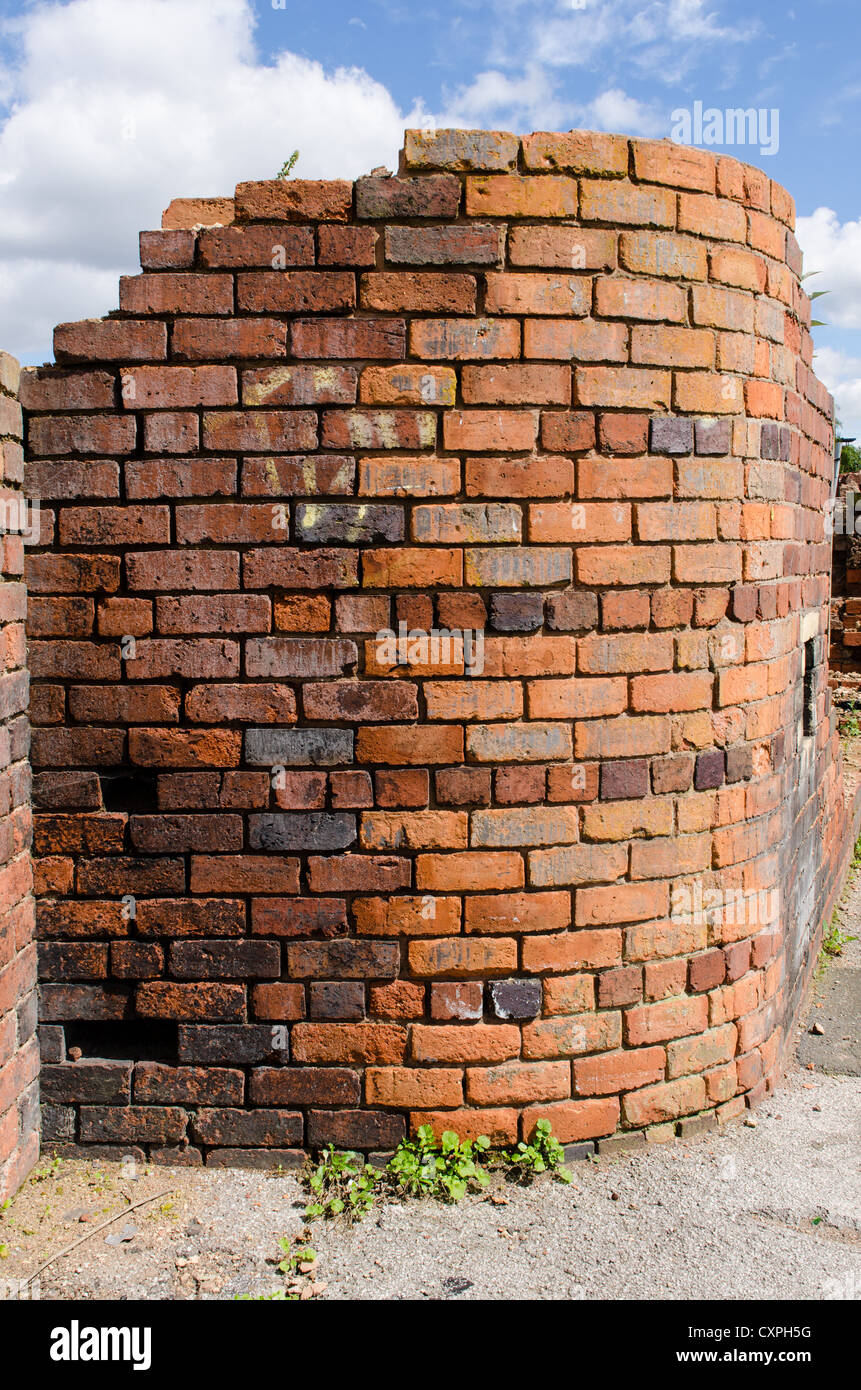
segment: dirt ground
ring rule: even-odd
[[[17,1196],[0,1214],[0,1296],[51,1299],[229,1299],[281,1290],[279,1237],[311,1245],[318,1254],[312,1268],[295,1280],[303,1296],[330,1299],[493,1298],[638,1299],[861,1299],[861,1042],[861,877],[859,872],[844,894],[838,917],[844,934],[857,937],[814,983],[794,1058],[781,1091],[746,1121],[699,1137],[575,1164],[572,1186],[545,1179],[521,1188],[497,1179],[487,1193],[450,1208],[425,1201],[388,1201],[355,1226],[318,1221],[309,1229],[303,1213],[307,1198],[295,1174],[151,1167],[44,1158]]]

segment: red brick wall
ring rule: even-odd
[[[34,941],[35,920],[30,855],[31,820],[28,748],[26,647],[25,640],[24,534],[29,528],[30,514],[20,510],[23,469],[21,410],[18,400],[19,363],[0,351],[0,603],[0,1201],[12,1194],[35,1161],[39,1151],[38,1094],[39,1049],[36,1034],[36,949]]]
[[[589,1142],[676,1123],[684,1129],[735,1114],[774,1078],[845,837],[838,755],[825,670],[829,553],[822,524],[831,471],[831,400],[811,372],[810,316],[788,194],[755,169],[696,150],[602,134],[510,136],[483,132],[408,133],[399,177],[240,184],[234,200],[178,200],[141,244],[143,274],[122,280],[118,314],[56,329],[57,367],[24,375],[30,488],[53,514],[29,569],[42,998],[51,1143],[223,1164],[328,1143],[383,1150],[421,1120],[510,1141],[546,1114],[563,1140]],[[403,622],[408,631],[468,630],[484,648],[467,671],[462,650],[389,652],[376,635]]]
[[[857,707],[861,676],[861,540],[857,531],[859,506],[858,495],[861,488],[861,474],[846,473],[841,476],[835,500],[832,546],[832,576],[830,640],[829,657],[830,683],[839,704],[845,707]]]

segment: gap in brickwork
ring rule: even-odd
[[[139,1020],[102,1022],[94,1021],[71,1022],[65,1025],[65,1042],[67,1054],[74,1049],[78,1050],[82,1058],[131,1062],[161,1062],[176,1065],[178,1058],[177,1024]]]

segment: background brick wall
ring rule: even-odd
[[[854,473],[841,474],[835,500],[834,515],[835,520],[832,544],[832,573],[830,643],[829,657],[830,683],[838,707],[857,711],[861,689],[861,539],[854,529],[858,523],[858,495],[861,490],[861,475]]]
[[[36,1037],[36,969],[35,922],[30,855],[31,821],[28,749],[26,649],[24,623],[27,596],[23,582],[24,554],[23,517],[17,514],[23,477],[22,420],[18,399],[19,363],[0,351],[0,504],[3,510],[0,531],[0,1201],[12,1194],[35,1161],[39,1151],[38,1092],[39,1049]]]
[[[545,1114],[566,1143],[692,1127],[734,1115],[772,1083],[846,841],[838,751],[825,674],[829,553],[822,523],[831,480],[831,399],[811,372],[810,316],[788,194],[756,169],[693,149],[593,133],[408,132],[399,177],[239,184],[234,199],[178,199],[141,243],[142,275],[122,279],[117,314],[56,329],[57,367],[24,373],[29,490],[44,500],[43,546],[28,563],[46,1131],[52,1145],[208,1163],[273,1161],[328,1142],[376,1151],[424,1120],[509,1141]],[[465,669],[465,651],[391,653],[376,634],[462,628],[483,636],[483,669]],[[713,891],[737,904],[717,915]]]

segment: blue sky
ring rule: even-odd
[[[582,126],[664,137],[678,108],[759,108],[778,111],[779,143],[774,155],[735,145],[728,151],[765,169],[795,194],[807,268],[821,271],[813,285],[832,291],[817,307],[829,326],[816,332],[819,373],[836,394],[847,431],[861,436],[861,209],[858,144],[861,121],[861,6],[857,0],[800,0],[788,6],[769,0],[437,0],[419,5],[396,0],[179,0],[0,0],[0,345],[29,362],[49,359],[51,326],[62,319],[100,314],[116,306],[116,277],[136,269],[136,231],[158,225],[161,210],[173,195],[230,192],[237,179],[271,176],[294,146],[302,152],[297,172],[309,176],[355,176],[381,163],[394,168],[403,125],[433,122],[527,131]]]

